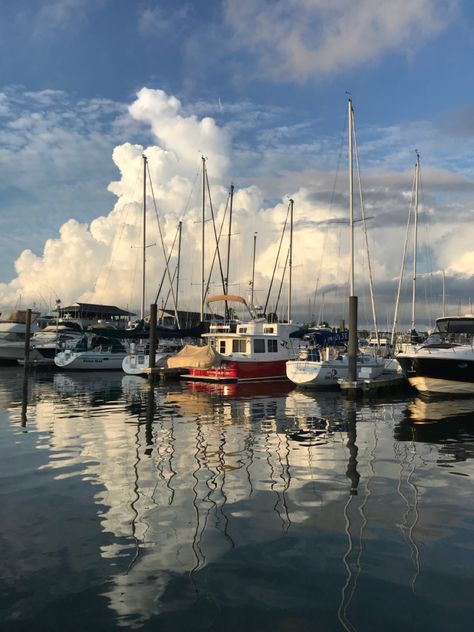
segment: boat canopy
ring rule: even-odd
[[[224,301],[229,302],[237,302],[243,304],[247,307],[247,304],[244,298],[240,296],[236,295],[226,294],[221,294],[217,295],[212,295],[207,297],[205,302],[208,304],[212,302]]]

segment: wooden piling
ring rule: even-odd
[[[150,304],[150,327],[149,350],[149,367],[150,371],[148,376],[148,380],[151,385],[153,385],[155,381],[155,376],[156,348],[156,337],[157,315],[157,303]]]

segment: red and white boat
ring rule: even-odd
[[[199,380],[217,382],[236,382],[266,380],[286,379],[286,362],[295,355],[296,349],[302,340],[296,334],[301,330],[298,325],[290,323],[269,322],[264,318],[255,317],[245,322],[219,322],[210,325],[210,332],[201,336],[207,343],[207,348],[203,349],[212,364],[208,366],[199,366],[199,362],[193,364],[187,364],[184,358],[182,366],[186,366],[188,371],[182,378],[189,380]],[[206,299],[207,304],[215,301],[238,302],[244,304],[252,315],[244,298],[233,295],[219,295]]]

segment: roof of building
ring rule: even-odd
[[[200,312],[191,311],[183,310],[177,310],[177,312],[179,319],[185,321],[191,319],[200,321]],[[175,314],[174,310],[166,310],[158,309],[157,314],[158,318],[174,318]],[[203,313],[204,320],[216,320],[223,319],[223,317],[217,314],[211,313]]]
[[[135,313],[115,306],[77,302],[70,306],[62,307],[64,306],[59,307],[59,311],[63,314],[65,313],[86,315],[116,316],[130,316],[135,315]]]

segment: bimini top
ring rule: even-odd
[[[207,297],[205,301],[207,305],[212,302],[222,301],[231,302],[238,302],[243,304],[248,307],[246,302],[244,298],[237,295],[225,294],[221,294],[219,295],[212,295]]]

